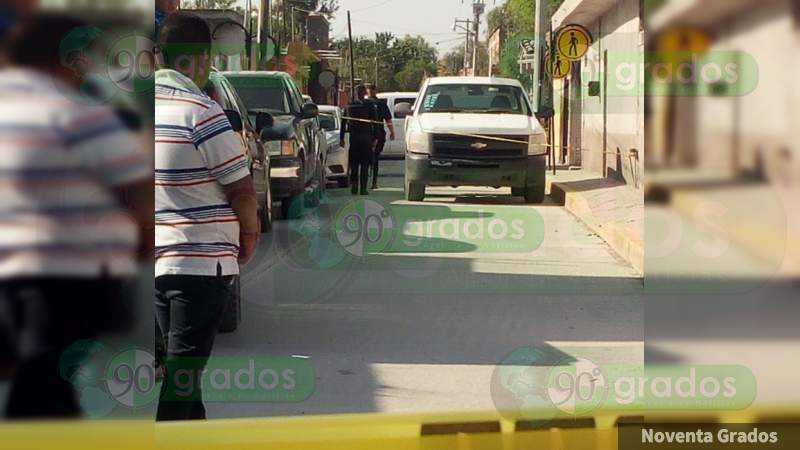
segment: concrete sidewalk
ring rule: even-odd
[[[800,209],[795,206],[800,195],[800,186],[783,183],[770,183],[763,180],[733,177],[729,172],[719,171],[715,172],[696,169],[678,168],[649,171],[646,179],[645,188],[647,199],[667,204],[704,231],[747,252],[774,270],[775,275],[794,277],[800,276]]]
[[[610,179],[603,179],[599,175],[580,170],[559,170],[556,175],[548,174],[548,189],[554,202],[563,206],[605,241],[619,256],[626,261],[640,274],[644,274],[644,199],[642,191]]]
[[[707,189],[677,189],[672,192],[670,206],[710,233],[726,240],[756,257],[776,270],[776,275],[796,277],[800,276],[800,209],[789,206],[795,204],[800,195],[800,189],[781,189],[765,184],[748,184],[738,186],[734,185]]]

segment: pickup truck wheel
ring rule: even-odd
[[[240,280],[239,276],[235,276],[229,288],[229,297],[224,310],[222,322],[220,323],[219,332],[224,333],[235,332],[241,322],[242,315],[241,304],[241,295]]]
[[[407,201],[423,201],[425,196],[425,185],[417,184],[406,181],[405,188],[405,195]]]
[[[545,198],[545,187],[543,184],[539,186],[532,186],[524,188],[524,194],[525,202],[528,203],[539,204],[543,202]]]

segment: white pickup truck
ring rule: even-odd
[[[405,188],[406,200],[419,202],[424,199],[426,186],[472,186],[511,187],[512,195],[524,197],[527,203],[541,203],[545,196],[547,141],[545,132],[534,115],[528,98],[518,80],[489,77],[440,77],[427,79],[420,91],[419,98],[414,106],[400,104],[394,107],[407,114],[405,135],[407,147],[406,153]]]

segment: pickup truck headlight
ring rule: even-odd
[[[528,148],[528,155],[542,155],[548,153],[547,136],[545,133],[537,133],[530,136]]]
[[[281,141],[281,156],[296,156],[298,152],[297,151],[297,143],[295,139],[291,139],[289,140]]]
[[[416,153],[429,154],[431,146],[430,138],[430,134],[414,130],[408,133],[407,150],[412,153]]]

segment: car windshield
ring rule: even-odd
[[[229,77],[230,81],[244,102],[250,112],[259,111],[267,112],[278,115],[291,114],[288,99],[286,95],[286,91],[280,79],[261,77]]]
[[[329,112],[320,112],[319,117],[320,124],[321,128],[327,131],[332,131],[338,129],[335,116]]]
[[[466,84],[445,84],[429,86],[424,95],[421,113],[452,112],[511,114],[519,114],[530,115],[530,110],[521,88],[515,86]]]

